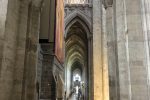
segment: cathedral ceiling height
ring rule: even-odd
[[[150,100],[150,0],[0,0],[0,100]]]

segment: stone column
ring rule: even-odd
[[[5,27],[6,23],[7,11],[8,4],[8,0],[1,0],[0,3],[0,24],[1,22],[0,27],[0,49],[1,47],[0,52],[0,72],[1,74],[1,70],[2,58],[3,49],[4,41]],[[2,75],[0,75],[0,76],[1,76]]]
[[[108,52],[107,43],[107,39],[106,24],[106,10],[103,4],[102,6],[102,55],[103,61],[102,59],[103,63],[102,61],[103,65],[103,89],[104,95],[103,93],[104,99],[105,100],[109,100],[109,83],[108,68],[108,54],[107,50]]]
[[[39,21],[40,15],[40,8],[36,6],[33,4],[34,5],[30,5],[29,10],[28,22],[28,26],[26,40],[26,45],[25,64],[24,75],[23,80],[24,80],[23,84],[22,99],[25,100],[36,100],[37,98],[38,93],[37,92],[36,81],[37,83],[37,71],[38,55],[38,48],[39,32],[39,27],[40,23],[39,25],[40,19]]]
[[[118,48],[118,63],[120,84],[120,100],[149,100],[148,95],[149,95],[147,91],[148,91],[147,84],[147,67],[145,64],[145,53],[144,36],[142,30],[143,30],[142,26],[142,22],[141,18],[142,16],[141,9],[140,4],[141,6],[141,0],[132,1],[130,0],[125,0],[124,2],[121,0],[116,0],[116,23]],[[124,11],[122,11],[122,9],[124,6],[126,10]],[[126,12],[125,13],[125,14],[122,13]]]
[[[9,0],[9,3],[8,0],[4,1],[2,0],[1,3],[4,2],[1,7],[3,8],[4,7],[3,11],[0,11],[4,13],[2,15],[0,18],[2,17],[3,18],[2,24],[3,29],[1,31],[3,32],[0,35],[0,40],[3,39],[3,42],[0,42],[0,44],[3,43],[4,43],[3,48],[3,52],[1,51],[2,49],[0,51],[2,53],[2,57],[0,54],[0,56],[2,60],[2,63],[0,59],[1,64],[0,82],[0,96],[1,100],[11,100],[13,91],[14,79],[14,69],[16,57],[17,38],[18,31],[19,15],[20,1],[16,0]],[[7,16],[5,15],[6,13],[7,11]],[[8,6],[7,6],[7,2],[8,2]],[[4,21],[6,21],[6,23],[3,22]],[[5,29],[4,27],[5,24]],[[6,5],[7,7],[6,9]]]
[[[148,78],[147,83],[148,81],[148,94],[150,94],[150,1],[148,0],[141,0],[141,6],[142,10],[141,8],[142,16],[143,27],[144,39],[145,45],[146,59],[146,63],[145,61],[147,68],[148,75],[147,73]],[[150,95],[149,98],[150,100]]]
[[[92,99],[92,94],[93,90],[91,89],[93,89],[92,82],[93,78],[92,80],[93,75],[92,77],[93,74],[92,71],[93,73],[92,68],[92,49],[93,49],[92,45],[92,41],[93,37],[91,35],[88,39],[88,78],[89,76],[88,81],[88,85],[87,83],[88,87],[87,86],[88,90],[88,94],[87,92],[88,96],[88,100],[92,100],[93,98]]]
[[[109,78],[110,94],[110,99],[118,100],[117,99],[117,79],[118,81],[117,76],[116,70],[117,72],[116,68],[117,70],[117,64],[116,49],[116,40],[115,35],[113,31],[114,31],[113,22],[114,21],[113,18],[114,17],[113,14],[113,8],[112,6],[108,6],[107,8],[106,6],[106,21],[107,37],[107,45],[108,59],[108,63],[109,69],[108,67],[109,71]]]
[[[141,9],[140,4],[141,6],[141,0],[132,1],[130,0],[126,0],[127,18],[127,27],[128,33],[127,31],[128,37],[128,52],[130,71],[131,89],[132,97],[131,95],[132,100],[147,100],[149,99],[148,96],[147,79],[147,66],[145,64],[145,53],[144,36],[142,30],[143,30],[142,26],[142,22],[141,18],[142,16]]]
[[[119,84],[118,84],[117,88],[119,88],[118,92],[120,96],[120,97],[117,98],[117,100],[131,100],[131,91],[130,74],[129,58],[128,51],[129,53],[128,48],[128,39],[127,28],[126,11],[126,7],[125,0],[121,1],[123,0],[117,0],[113,3],[116,5],[113,6],[114,10],[114,22],[113,20],[114,24],[113,23],[114,27],[114,30],[116,45],[117,46],[116,51],[117,61],[116,63],[118,67],[118,72],[119,70],[118,74],[119,80],[118,79]]]
[[[94,100],[103,100],[103,88],[102,83],[103,85],[102,80],[103,80],[102,73],[103,72],[102,67],[102,43],[101,43],[102,41],[101,30],[102,32],[101,27],[101,6],[100,6],[101,4],[99,0],[94,0],[93,3],[93,76],[94,80],[93,81],[94,91],[93,95],[94,93]]]
[[[16,59],[14,69],[14,77],[13,75],[14,79],[13,88],[12,92],[13,92],[11,100],[20,100],[22,97],[23,81],[24,83],[23,79],[24,69],[25,65],[24,67],[25,61],[24,63],[25,59],[25,55],[26,45],[27,29],[28,13],[28,1],[24,0],[23,0],[20,5],[19,13],[20,12],[19,18],[18,33],[17,40],[16,55]]]
[[[108,95],[106,96],[105,94],[109,94],[108,92],[110,91],[105,91],[105,86],[106,88],[108,84],[105,84],[105,83],[108,79],[108,77],[105,77],[105,72],[106,74],[105,70],[109,70],[107,69],[104,70],[103,61],[104,60],[103,57],[103,42],[102,44],[103,39],[101,38],[103,38],[102,31],[102,4],[100,0],[93,0],[93,75],[94,83],[93,81],[94,91],[94,99],[92,100],[106,100],[110,99],[107,97],[109,97]]]

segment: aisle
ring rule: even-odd
[[[77,98],[75,94],[73,94],[69,100],[78,100],[75,98]]]

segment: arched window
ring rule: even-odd
[[[67,4],[84,4],[88,3],[88,0],[65,0]]]
[[[80,83],[81,79],[81,76],[79,74],[75,74],[77,75],[73,76],[73,81],[74,81],[78,80]]]

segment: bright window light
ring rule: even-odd
[[[81,76],[80,78],[79,74],[76,74],[73,79],[73,81],[77,81],[75,80],[81,81]]]

